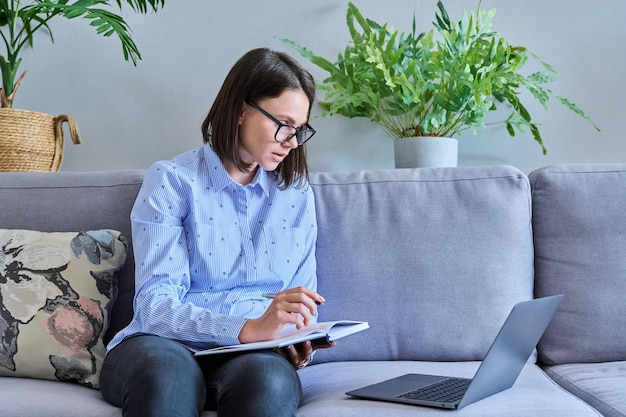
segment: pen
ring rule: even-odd
[[[266,293],[262,295],[264,298],[273,299],[276,297],[276,294],[272,293]],[[317,301],[315,301],[315,304],[319,306],[322,305],[324,305],[324,303]]]

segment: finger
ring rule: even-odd
[[[297,314],[299,314],[302,319],[304,327],[305,326],[309,326],[311,322],[312,314],[312,313],[306,305],[299,303],[301,304],[296,304]]]
[[[324,344],[314,345],[312,346],[312,350],[325,349],[329,348],[334,347],[337,345],[337,342],[333,342],[329,344]]]
[[[314,314],[317,306],[325,302],[325,299],[320,295],[314,291],[308,288],[300,286],[298,287],[283,291],[277,294],[278,295],[282,294],[286,297],[291,301],[301,302],[307,305]],[[295,300],[291,297],[298,297]],[[312,301],[313,305],[308,301]]]
[[[301,362],[297,357],[292,347],[289,346],[281,348],[273,349],[289,362],[294,368],[298,368],[300,366]]]
[[[283,312],[284,314],[282,315],[281,322],[283,324],[293,324],[299,330],[309,325],[305,320],[300,314],[289,312]]]
[[[312,344],[310,341],[306,341],[295,345],[295,348],[298,354],[298,356],[301,361],[310,357],[313,352],[313,349]]]
[[[297,328],[299,329],[310,324],[312,316],[311,307],[315,310],[315,306],[309,298],[308,301],[312,306],[308,306],[298,300],[286,300],[281,297],[279,300],[278,296],[272,303],[272,307],[276,310],[283,324],[284,323],[291,323],[296,324]],[[289,313],[287,314],[280,314],[282,313]]]
[[[297,353],[297,359],[293,366],[297,369],[300,369],[306,366],[310,362],[313,351],[311,344],[308,340],[307,342],[303,342],[298,344],[294,346],[294,349]]]
[[[286,347],[283,349],[289,362],[295,367],[297,367],[301,362],[301,360],[299,356],[297,351],[293,345],[289,345],[291,346]]]
[[[312,300],[316,305],[320,305],[324,303],[326,299],[316,292],[308,288],[304,287],[298,287],[299,290]]]
[[[308,297],[312,300],[317,304],[320,303],[320,304],[326,301],[326,299],[316,292],[309,288],[300,286],[302,287],[297,287],[292,289],[293,291],[305,294]]]
[[[311,317],[317,315],[317,306],[313,300],[304,294],[300,293],[294,295],[292,299],[290,299],[291,307],[293,310],[290,312],[300,314],[303,318],[307,326],[308,325]]]

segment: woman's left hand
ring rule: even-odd
[[[300,369],[306,366],[311,360],[311,355],[313,354],[314,350],[332,347],[336,345],[336,341],[329,345],[322,345],[314,347],[310,341],[305,341],[297,344],[282,348],[276,349],[276,351],[288,360],[296,369]]]

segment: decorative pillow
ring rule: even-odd
[[[13,376],[76,382],[87,387],[99,388],[99,374],[104,356],[106,352],[103,340],[109,321],[110,312],[117,294],[117,278],[126,258],[127,239],[119,232],[112,230],[96,230],[76,232],[48,233],[33,231],[0,229],[0,376]]]

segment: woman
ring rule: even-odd
[[[308,171],[303,144],[316,133],[307,122],[315,95],[314,78],[288,55],[266,49],[254,49],[243,56],[230,71],[202,127],[205,145],[167,161],[158,162],[149,169],[131,214],[136,270],[134,316],[130,324],[116,335],[110,343],[101,374],[101,390],[106,401],[123,408],[125,416],[198,416],[204,408],[216,410],[220,416],[295,416],[302,392],[296,370],[308,364],[314,348],[308,342],[280,350],[194,358],[193,351],[212,347],[273,339],[284,325],[306,326],[316,320],[316,304],[325,301],[316,291],[315,243],[317,232],[313,195],[307,181]],[[265,293],[277,293],[274,299],[264,298]]]

